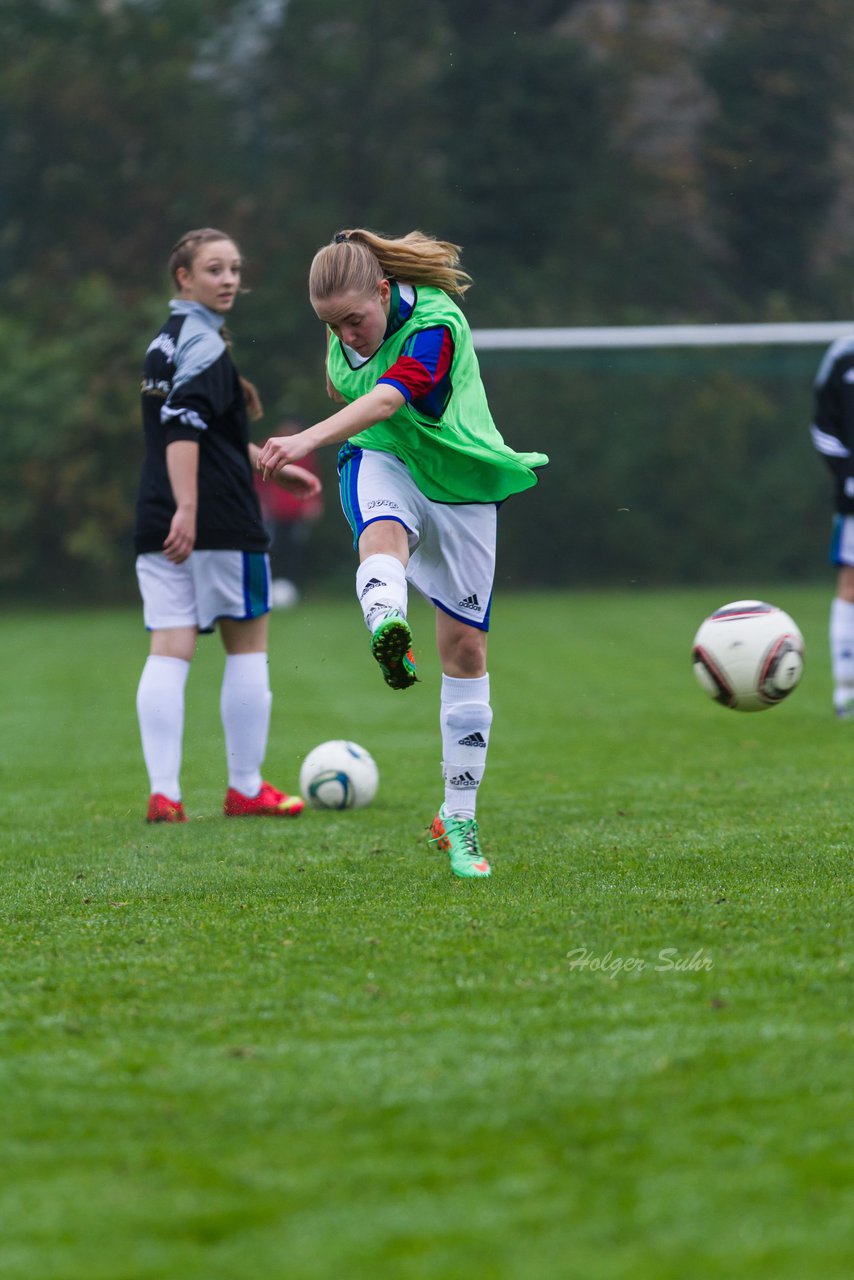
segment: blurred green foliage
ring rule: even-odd
[[[807,433],[814,352],[807,347],[572,352],[561,355],[488,353],[480,361],[490,395],[509,421],[526,424],[521,438],[542,447],[552,458],[535,493],[507,502],[502,514],[499,579],[517,586],[557,582],[654,585],[705,582],[745,587],[770,573],[779,578],[813,578],[821,569],[829,536],[828,485]],[[532,380],[540,389],[533,416],[528,407]]]

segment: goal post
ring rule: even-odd
[[[474,348],[484,351],[511,350],[576,350],[675,347],[756,346],[825,344],[847,334],[854,334],[854,320],[850,321],[721,324],[531,328],[482,328],[473,330]]]

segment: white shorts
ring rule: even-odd
[[[497,503],[448,504],[431,501],[418,489],[405,465],[393,455],[378,450],[345,450],[340,473],[340,494],[343,509],[353,531],[355,546],[365,526],[383,518],[398,521],[407,529],[410,555],[405,577],[420,594],[447,614],[477,629],[488,630],[495,565]]]
[[[136,559],[136,570],[144,611],[144,622],[147,629],[156,630],[179,627],[195,627],[201,632],[210,632],[219,617],[246,621],[270,611],[270,576],[269,559],[266,553],[223,550],[194,551],[182,564],[175,564],[160,553],[141,554]]]
[[[854,566],[854,517],[836,514],[834,518],[829,558],[830,562],[838,566]]]

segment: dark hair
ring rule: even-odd
[[[471,283],[471,277],[459,267],[461,246],[435,238],[417,230],[399,238],[389,238],[364,229],[339,231],[332,241],[317,252],[310,266],[309,291],[312,301],[321,301],[352,290],[362,295],[369,295],[384,278],[394,278],[408,283],[434,286],[450,294],[463,295]]]
[[[219,241],[228,241],[235,244],[239,252],[239,247],[233,237],[226,232],[213,228],[209,227],[191,230],[182,235],[171,250],[169,262],[169,272],[177,285],[177,271],[181,268],[190,269],[194,260],[203,244]]]

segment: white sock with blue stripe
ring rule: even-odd
[[[408,601],[408,589],[404,564],[393,555],[378,553],[368,556],[359,566],[356,576],[356,593],[368,628],[372,633],[390,610],[398,610],[405,618]]]

